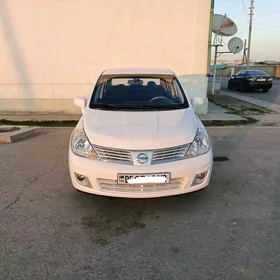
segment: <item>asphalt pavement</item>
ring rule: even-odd
[[[84,194],[73,189],[70,182],[67,163],[67,149],[71,129],[65,128],[45,129],[43,134],[17,143],[0,145],[0,280],[29,279],[71,280],[82,279],[126,279],[132,280],[144,279],[233,280],[256,279],[279,280],[280,270],[280,244],[279,240],[280,224],[280,130],[276,127],[208,128],[213,142],[215,156],[228,157],[227,161],[215,162],[211,183],[207,189],[191,194],[168,198],[135,200],[129,199],[113,199]]]
[[[248,91],[250,92],[244,93],[239,93],[245,96],[251,97],[265,101],[266,101],[280,105],[280,79],[275,79],[273,82],[273,86],[268,93],[264,93],[260,90]],[[221,88],[224,89],[228,89],[228,82],[229,78],[227,77],[222,77],[221,80]],[[220,76],[216,79],[220,80]]]

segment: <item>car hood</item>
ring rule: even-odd
[[[192,108],[185,109],[164,111],[114,111],[87,109],[82,117],[83,125],[86,134],[92,144],[108,147],[133,150],[157,149],[181,145],[192,142],[196,134],[198,123],[197,119]]]

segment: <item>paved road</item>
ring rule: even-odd
[[[258,90],[249,92],[250,93],[241,93],[242,95],[255,98],[273,103],[280,105],[280,79],[274,80],[273,85],[273,86],[269,92],[267,93],[263,93],[263,92]],[[222,80],[222,89],[227,89],[228,78],[223,77]]]
[[[192,194],[170,198],[147,200],[110,199],[82,194],[71,188],[67,166],[67,147],[70,130],[65,128],[45,130],[45,134],[18,143],[0,145],[0,279],[54,280],[99,279],[145,279],[232,280],[255,279],[279,280],[280,270],[280,245],[279,241],[280,223],[280,140],[280,128],[213,128],[209,129],[213,139],[215,156],[227,156],[229,161],[215,163],[211,184],[206,190]]]

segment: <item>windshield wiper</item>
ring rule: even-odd
[[[110,104],[111,106],[115,108],[136,110],[147,109],[158,110],[162,110],[167,109],[165,110],[178,109],[184,109],[184,107],[182,106],[174,105],[156,106],[147,104],[135,105],[125,105],[119,104],[114,105]]]
[[[93,102],[92,107],[99,108],[103,109],[101,108],[108,109],[106,108],[115,109],[122,109],[120,108],[133,109],[150,108],[155,108],[154,106],[142,104],[140,105],[122,104],[116,104],[98,103],[94,103]]]
[[[167,105],[157,106],[153,106],[153,108],[160,109],[186,109],[183,105],[175,104],[173,105]]]
[[[118,107],[114,104],[98,103],[93,103],[89,105],[91,106],[90,107],[93,109],[95,108],[102,109],[115,109]]]
[[[136,109],[134,110],[141,109],[151,109],[156,110],[161,109],[159,110],[166,109],[182,109],[186,108],[184,106],[180,104],[181,105],[176,104],[172,105],[166,105],[156,106],[148,104],[133,105],[127,104],[113,104],[93,103],[92,106],[92,108],[109,109],[133,109],[131,110]]]

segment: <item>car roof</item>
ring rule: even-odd
[[[248,69],[250,70],[246,70],[243,72],[260,72],[267,73],[263,70],[253,69]]]
[[[245,70],[246,72],[251,71],[257,71],[266,72],[264,70],[254,69],[248,69],[250,70]]]
[[[167,69],[146,68],[145,68],[121,68],[117,69],[108,69],[103,72],[102,75],[170,75],[174,76],[174,74],[171,70]]]

